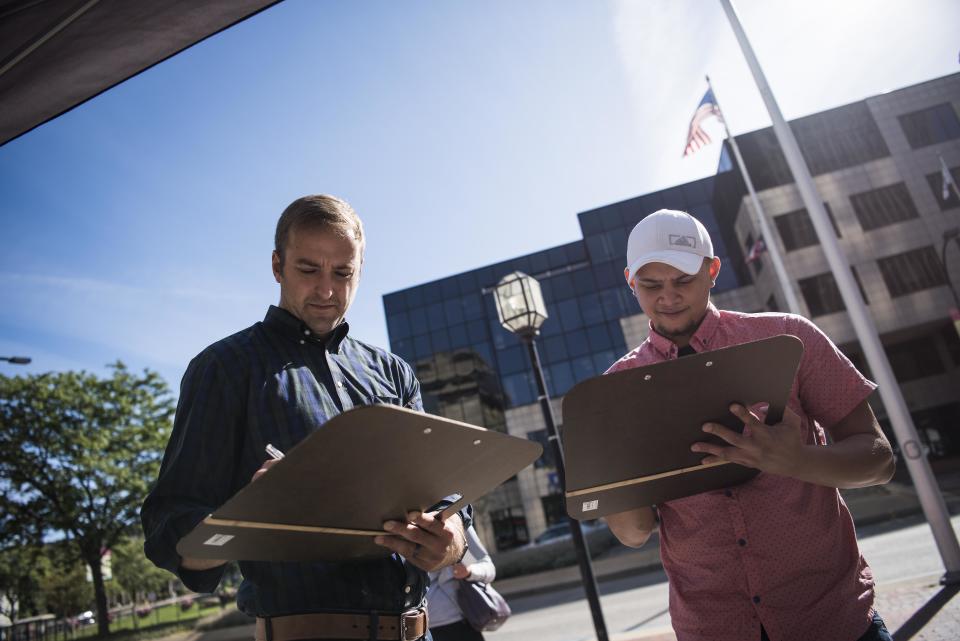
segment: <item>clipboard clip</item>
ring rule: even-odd
[[[453,514],[457,513],[470,502],[461,493],[456,493],[444,498],[449,501],[453,497],[458,497],[453,500],[452,504],[440,510],[439,514],[440,520],[445,520]]]

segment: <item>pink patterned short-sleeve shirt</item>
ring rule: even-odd
[[[758,641],[762,624],[771,639],[782,641],[854,641],[867,631],[873,611],[874,585],[872,572],[859,551],[852,518],[838,490],[762,472],[749,482],[724,490],[708,492],[659,505],[661,557],[670,582],[670,614],[679,641]],[[826,444],[824,428],[836,424],[869,396],[877,386],[862,376],[851,363],[817,327],[803,317],[784,314],[749,314],[717,310],[711,303],[706,316],[689,343],[696,352],[704,352],[784,334],[797,336],[803,342],[804,351],[788,404],[801,418],[809,443]],[[677,345],[653,330],[645,341],[614,364],[608,373],[677,358]]]

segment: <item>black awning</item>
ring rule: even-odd
[[[0,146],[60,115],[119,83],[274,4],[280,0],[0,0]]]

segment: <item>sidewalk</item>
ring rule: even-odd
[[[888,629],[897,641],[957,641],[960,637],[960,598],[956,598],[960,586],[945,587],[938,585],[939,575],[934,575],[927,577],[916,578],[881,586],[877,592],[876,607],[883,617]],[[613,634],[610,641],[677,641],[671,629],[660,629],[639,634]]]
[[[852,514],[858,530],[884,523],[894,519],[923,513],[912,486],[899,482],[892,482],[885,485],[844,491],[843,496]],[[598,582],[615,578],[661,569],[658,540],[656,533],[641,549],[633,549],[618,545],[610,551],[593,559],[594,572]],[[579,585],[581,580],[578,566],[575,565],[539,573],[496,580],[496,588],[502,595],[516,598]],[[951,513],[960,513],[960,470],[939,474],[937,479]],[[959,633],[954,641],[960,640]]]
[[[929,575],[881,585],[877,590],[876,605],[896,641],[960,641],[960,598],[956,598],[960,586],[943,587],[938,582],[941,575]],[[892,482],[887,485],[843,492],[859,531],[872,526],[879,527],[892,520],[922,513],[915,491],[906,483]],[[654,537],[641,549],[618,547],[592,561],[598,583],[629,575],[661,571],[658,542]],[[549,592],[579,585],[581,580],[578,566],[573,566],[536,574],[498,580],[495,587],[508,599]],[[938,481],[951,513],[960,513],[960,470],[938,474]],[[671,628],[612,634],[611,641],[677,641]]]

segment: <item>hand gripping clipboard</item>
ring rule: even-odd
[[[563,441],[566,463],[566,507],[570,516],[581,521],[746,482],[759,471],[731,463],[701,465],[704,454],[691,451],[689,446],[699,441],[725,442],[700,430],[705,422],[715,422],[740,431],[743,425],[728,410],[730,403],[770,403],[766,421],[769,425],[781,421],[803,351],[802,341],[794,336],[783,335],[589,379],[575,386],[563,399]]]
[[[290,450],[283,459],[256,481],[248,484],[177,543],[177,552],[184,557],[235,560],[293,561],[338,560],[389,555],[390,551],[372,542],[385,520],[402,518],[409,510],[425,510],[447,496],[458,493],[463,498],[443,511],[448,516],[516,474],[540,456],[543,448],[532,441],[395,406],[377,405],[356,408],[335,417]]]

